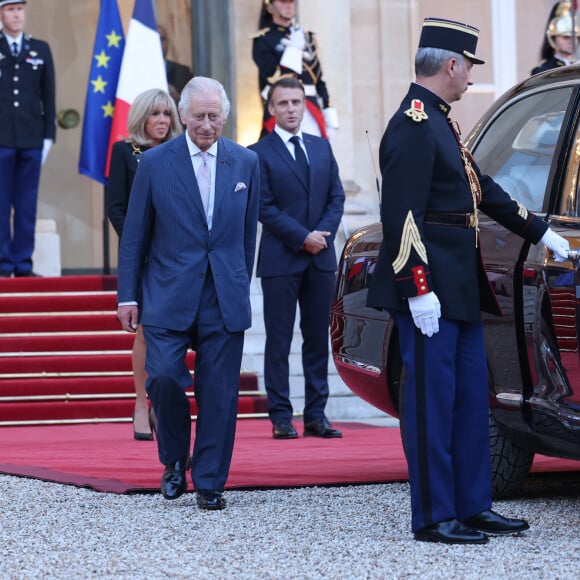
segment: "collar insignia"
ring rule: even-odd
[[[429,118],[426,113],[424,109],[424,104],[421,100],[417,99],[413,99],[411,102],[411,107],[404,112],[406,116],[410,117],[413,121],[418,123]]]
[[[449,112],[450,108],[446,105],[442,103],[440,103],[439,106],[440,110],[445,114],[446,114]]]

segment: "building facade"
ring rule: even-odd
[[[466,134],[493,100],[512,85],[526,78],[537,61],[553,0],[321,0],[299,0],[299,23],[317,33],[325,79],[334,105],[338,111],[340,127],[333,146],[348,193],[345,221],[345,231],[378,218],[378,197],[376,189],[378,146],[384,127],[413,77],[413,58],[424,16],[435,16],[463,21],[481,28],[478,54],[487,64],[474,70],[475,84],[461,102],[454,105],[453,114]],[[193,66],[195,73],[214,76],[224,83],[232,100],[232,112],[227,125],[229,136],[246,146],[258,138],[262,112],[255,66],[251,58],[251,36],[256,30],[262,0],[156,0],[158,23],[165,25],[170,37],[170,59]],[[78,173],[78,160],[83,120],[76,127],[58,129],[57,141],[42,172],[38,217],[55,221],[61,244],[62,272],[100,272],[108,262],[114,271],[116,264],[117,236],[104,226],[104,187]],[[99,7],[99,0],[35,0],[27,4],[28,20],[27,32],[51,43],[57,74],[57,111],[77,110],[82,118]],[[133,8],[133,0],[117,0],[126,30]],[[107,257],[104,240],[111,235]]]

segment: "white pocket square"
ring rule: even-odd
[[[234,192],[236,192],[247,189],[247,188],[246,184],[242,182],[238,182],[235,187],[235,188]]]

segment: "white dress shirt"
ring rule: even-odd
[[[306,148],[304,144],[302,133],[303,132],[299,130],[296,134],[291,133],[280,127],[277,124],[274,129],[274,130],[282,140],[293,158],[296,159],[295,152],[295,145],[289,141],[295,135],[299,137],[300,143],[303,150],[308,161],[310,161]]]

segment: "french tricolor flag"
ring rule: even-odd
[[[113,143],[128,138],[127,122],[129,110],[137,95],[146,90],[154,88],[158,88],[168,91],[168,87],[165,64],[162,51],[160,36],[157,29],[153,0],[135,0],[134,9],[128,28],[117,88],[114,113],[111,129],[108,153],[106,174],[108,175],[111,150]]]

